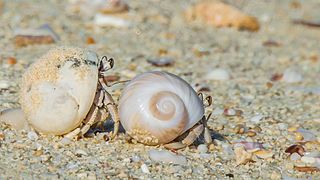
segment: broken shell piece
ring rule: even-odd
[[[272,151],[262,150],[260,150],[253,153],[259,158],[263,159],[272,158],[274,154],[273,153]]]
[[[292,153],[297,153],[301,156],[303,156],[305,151],[306,150],[302,147],[304,146],[298,145],[292,145],[286,149],[285,152],[287,153],[294,154]]]
[[[13,108],[11,109],[7,109],[1,112],[0,113],[0,122],[3,122],[9,125],[13,128],[17,130],[26,130],[30,129],[25,117],[25,116],[23,112],[20,108]]]
[[[225,81],[230,79],[230,75],[228,71],[224,69],[220,68],[218,68],[211,70],[205,77],[205,79],[210,80],[212,80]]]
[[[122,13],[126,12],[130,9],[126,1],[122,0],[71,0],[71,2],[69,6],[68,7],[68,11],[70,11],[74,13],[80,13],[87,16],[91,16],[98,12],[105,14],[109,14]]]
[[[94,18],[94,24],[98,26],[103,27],[112,26],[121,28],[122,27],[129,27],[131,23],[128,21],[122,18],[114,16],[100,14],[96,14]]]
[[[254,142],[249,142],[241,141],[243,142],[239,142],[235,143],[235,146],[244,146],[245,150],[252,152],[259,151],[257,150],[262,150],[263,148],[263,147],[262,143]]]
[[[185,165],[187,164],[187,160],[186,157],[180,155],[176,155],[170,152],[166,151],[150,150],[149,152],[149,156],[151,160],[159,162],[171,163],[176,164]]]
[[[296,161],[301,159],[301,156],[297,153],[295,152],[291,154],[290,157],[291,162],[292,161]]]
[[[18,29],[14,32],[15,36],[14,38],[14,42],[17,47],[22,47],[30,45],[41,44],[49,44],[57,42],[59,39],[58,35],[55,33],[49,25],[43,25],[38,28],[34,29]]]
[[[256,31],[259,30],[259,24],[256,18],[248,15],[233,7],[222,2],[216,1],[204,1],[206,2],[201,2],[193,7],[188,9],[185,13],[185,16],[188,21],[198,21],[207,25],[211,25],[217,27],[234,27],[241,30],[244,29],[252,31]]]
[[[164,67],[173,65],[175,61],[174,62],[174,58],[170,57],[159,57],[161,58],[156,58],[148,59],[147,62],[157,67]]]
[[[304,141],[316,141],[317,139],[316,135],[312,132],[308,130],[301,128],[299,128],[296,132],[301,134],[302,136]]]
[[[244,147],[245,146],[236,146],[234,149],[235,156],[236,160],[236,164],[238,165],[242,164],[246,164],[248,162],[252,161],[252,153],[247,152]]]
[[[308,167],[310,166],[302,167],[294,166],[294,169],[300,172],[320,172],[320,168],[316,167]]]
[[[301,159],[301,161],[307,164],[312,164],[316,163],[316,158],[312,157],[303,156]]]
[[[282,80],[285,82],[290,83],[296,83],[302,81],[303,79],[302,75],[297,71],[296,71],[292,69],[286,69],[283,74]]]
[[[8,81],[2,80],[0,80],[0,90],[5,89],[9,89],[10,85]]]
[[[99,9],[100,12],[106,14],[118,13],[125,12],[129,10],[129,7],[127,3],[123,0],[106,0],[108,1],[103,4],[105,5],[102,5]]]

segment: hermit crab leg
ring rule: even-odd
[[[63,139],[72,139],[76,136],[81,132],[81,129],[79,128],[77,128],[67,134],[65,135]]]
[[[188,146],[192,144],[202,133],[204,128],[203,124],[199,124],[199,125],[194,126],[189,132],[187,136],[180,142],[176,142],[165,144],[164,147],[168,149],[180,149]]]
[[[210,144],[212,143],[212,139],[210,131],[208,127],[207,126],[207,122],[210,118],[212,114],[211,112],[207,117],[204,116],[202,120],[203,121],[204,129],[204,139],[206,144]]]
[[[96,95],[94,102],[94,103],[91,108],[85,120],[84,119],[85,125],[81,128],[77,128],[71,132],[65,135],[64,137],[70,139],[72,139],[79,134],[84,135],[90,128],[95,122],[98,112],[98,108],[103,105],[103,91],[100,91],[100,93]]]
[[[85,124],[81,129],[81,135],[84,135],[90,128],[95,122],[97,115],[98,115],[99,107],[103,106],[104,91],[100,91],[99,94],[97,93],[98,96],[96,96],[95,102],[92,106],[89,113],[86,118],[84,122],[85,122]]]
[[[211,144],[212,142],[211,134],[209,129],[207,127],[207,122],[210,118],[212,113],[210,113],[207,117],[203,116],[201,120],[201,124],[196,125],[190,130],[188,134],[182,141],[183,142],[176,142],[165,144],[164,147],[170,149],[180,149],[186,147],[190,145],[203,133],[204,133],[204,137],[206,144]],[[212,105],[212,98],[213,97],[209,96],[205,98],[206,102],[207,103],[203,103],[206,108]],[[203,95],[202,93],[198,93],[199,98],[203,101],[204,101]]]
[[[107,87],[103,80],[103,78],[99,78],[99,82],[102,87],[102,88],[104,92],[104,104],[107,108],[114,122],[114,129],[113,133],[110,138],[112,139],[117,135],[119,128],[120,124],[120,120],[117,108],[114,101],[112,97],[107,91]]]
[[[212,142],[211,134],[209,128],[207,127],[207,123],[210,118],[212,114],[211,112],[206,118],[205,115],[202,119],[202,123],[204,126],[204,139],[206,144],[211,144]],[[210,96],[208,96],[204,99],[206,100],[206,104],[205,102],[203,103],[205,107],[206,108],[210,107],[212,104],[212,97]]]

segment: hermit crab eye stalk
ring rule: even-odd
[[[200,91],[198,94],[198,95],[201,101],[203,102],[203,95]]]
[[[111,69],[114,67],[114,62],[113,58],[111,58],[107,60],[109,63],[109,65]]]
[[[109,70],[113,68],[114,64],[114,62],[113,58],[109,58],[108,60],[107,56],[103,56],[99,62],[98,67],[101,74],[103,75]]]
[[[205,99],[207,103],[206,106],[208,107],[212,105],[212,97],[211,96],[207,96]]]
[[[203,93],[199,92],[201,93],[198,93],[198,95],[200,99],[203,103],[204,108],[205,107],[208,107],[212,105],[212,97],[211,96],[207,96],[204,100],[204,96]]]

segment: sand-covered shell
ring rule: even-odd
[[[119,107],[120,121],[127,133],[140,142],[146,144],[151,145],[164,144],[170,142],[195,125],[204,115],[204,109],[203,104],[197,94],[187,82],[175,75],[165,72],[154,71],[141,74],[132,79],[125,87],[120,98]]]
[[[27,120],[36,130],[45,134],[49,134],[60,135],[65,134],[76,128],[85,118],[89,111],[94,99],[98,80],[98,57],[96,53],[79,48],[69,47],[60,47],[49,51],[27,69],[22,78],[21,86],[20,99],[21,106]]]

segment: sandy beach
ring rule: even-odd
[[[112,57],[115,61],[115,67],[108,72],[108,76],[119,81],[129,80],[142,72],[159,70],[175,74],[187,81],[194,89],[212,97],[213,105],[206,109],[206,114],[213,113],[207,124],[214,143],[203,147],[203,139],[199,138],[193,145],[176,151],[167,150],[162,146],[148,146],[129,139],[123,129],[114,140],[106,141],[104,133],[96,133],[89,137],[74,140],[66,145],[61,144],[61,136],[44,135],[33,130],[17,131],[4,123],[0,123],[0,179],[189,179],[320,179],[320,10],[320,2],[316,0],[300,1],[296,0],[242,1],[228,0],[224,2],[257,19],[260,28],[255,31],[238,29],[233,27],[219,27],[186,20],[185,11],[203,1],[191,0],[179,1],[161,0],[139,1],[135,0],[127,1],[128,11],[114,15],[118,18],[113,25],[102,25],[97,22],[96,10],[90,11],[90,7],[76,11],[75,1],[49,0],[0,0],[0,111],[10,108],[20,107],[19,100],[20,79],[27,68],[50,49],[59,46],[74,46],[92,50],[100,56]],[[15,39],[23,29],[36,29],[44,25],[50,34],[49,39],[41,39],[41,43],[21,45]],[[186,161],[163,162],[150,157],[150,152],[163,151],[185,158]],[[110,87],[109,92],[118,103],[124,83]],[[292,144],[303,148],[302,155],[296,150],[287,150]],[[250,151],[255,144],[259,147],[257,151]],[[247,154],[251,156],[241,160],[242,155]],[[243,145],[241,151],[236,150],[239,144]],[[165,64],[156,64],[162,59]]]

